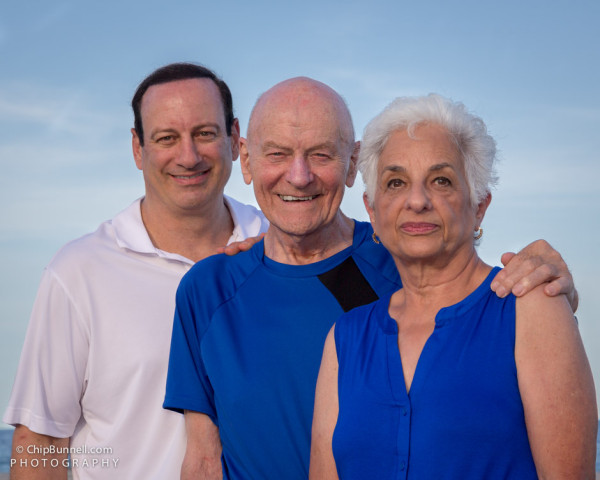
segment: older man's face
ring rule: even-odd
[[[244,178],[247,183],[252,182],[258,203],[273,228],[284,234],[294,236],[305,236],[318,232],[330,224],[338,213],[346,186],[351,187],[356,175],[354,145],[345,125],[341,125],[339,109],[329,100],[317,96],[300,99],[292,95],[288,98],[282,98],[267,102],[253,116],[248,139],[242,143],[241,156]]]

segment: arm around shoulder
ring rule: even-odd
[[[338,476],[332,449],[332,439],[339,412],[338,395],[338,363],[334,335],[335,325],[330,331],[326,340],[315,393],[315,405],[313,419],[309,479],[314,480],[337,480]]]
[[[23,425],[17,425],[13,435],[10,480],[66,480],[68,461],[67,447],[69,446],[69,438],[58,438],[36,433]],[[44,453],[52,451],[56,453]]]
[[[596,438],[598,422],[594,383],[590,367],[577,326],[566,298],[562,295],[555,297],[546,296],[541,286],[516,301],[516,335],[515,356],[519,386],[524,408],[527,430],[538,475],[543,479],[584,478],[595,479]]]
[[[547,242],[543,240],[538,240],[524,247],[517,255],[511,252],[504,253],[501,260],[506,267],[497,274],[490,287],[501,297],[505,297],[510,292],[519,297],[532,290],[539,285],[544,284],[544,292],[549,296],[556,296],[562,294],[566,294],[573,311],[576,311],[578,304],[578,296],[571,273],[561,255]]]
[[[207,414],[186,410],[184,413],[187,436],[187,444],[181,472],[181,480],[221,480],[223,476],[221,460],[222,448],[218,428]]]

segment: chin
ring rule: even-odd
[[[297,221],[293,222],[285,221],[278,221],[275,219],[270,223],[273,225],[279,230],[285,234],[292,236],[305,236],[313,233],[317,231],[324,226],[321,225],[315,225],[314,223],[307,221],[308,222]]]

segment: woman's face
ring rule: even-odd
[[[490,200],[490,195],[477,208],[470,204],[470,195],[462,159],[457,147],[445,129],[437,124],[424,124],[417,127],[412,139],[405,130],[397,130],[391,134],[380,156],[374,202],[372,208],[365,202],[376,233],[393,256],[405,262],[433,262],[445,264],[459,252],[471,253],[473,246],[473,232],[480,224]]]

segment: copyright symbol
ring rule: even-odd
[[[23,453],[24,449],[24,447],[19,445],[15,448],[16,452],[20,454]]]

